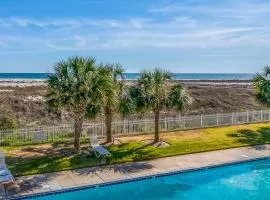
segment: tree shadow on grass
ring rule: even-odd
[[[146,162],[128,163],[113,165],[101,166],[101,160],[92,156],[84,154],[74,154],[72,146],[64,144],[54,144],[50,145],[43,145],[41,149],[38,145],[34,146],[26,146],[20,149],[19,153],[23,155],[17,155],[16,152],[7,156],[7,160],[8,166],[14,176],[19,176],[29,174],[40,174],[72,169],[79,176],[81,176],[92,173],[101,173],[108,170],[112,172],[117,172],[122,174],[131,173],[143,173],[154,167]],[[107,164],[130,161],[141,160],[151,157],[152,154],[155,148],[148,144],[136,142],[132,143],[123,143],[109,147],[108,150],[112,153],[112,157]],[[54,179],[58,174],[52,173],[36,176],[29,176],[26,180],[22,180],[22,183],[9,188],[9,193],[14,194],[26,192],[36,189],[42,189],[44,183]]]
[[[15,176],[19,176],[27,174],[40,173],[44,173],[54,171],[58,171],[73,168],[77,168],[87,166],[91,166],[95,165],[99,163],[98,159],[94,157],[94,153],[87,151],[88,147],[82,147],[82,154],[77,154],[73,147],[69,146],[55,147],[52,145],[45,146],[47,147],[42,146],[42,148],[38,146],[24,147],[16,151],[9,153],[6,158],[7,163],[9,168]]]
[[[10,159],[14,159],[14,161],[26,158],[27,159],[35,159],[39,157],[41,157],[41,158],[45,156],[51,157],[58,156],[72,156],[78,153],[77,152],[73,147],[73,143],[67,142],[65,143],[61,143],[43,144],[39,144],[27,146],[24,146],[16,148],[10,152]],[[81,147],[82,150],[86,151],[89,149],[88,144],[82,144]]]
[[[42,175],[37,175],[17,178],[16,184],[9,186],[7,189],[8,194],[10,195],[26,193],[38,190],[42,191],[45,185],[51,182],[59,187],[57,180],[62,179],[66,176],[65,172],[61,173],[46,173],[49,172],[60,171],[63,169],[73,169],[73,173],[78,177],[82,177],[86,175],[100,173],[104,171],[106,175],[114,176],[113,172],[120,173],[124,175],[127,173],[139,173],[143,172],[154,167],[146,162],[128,163],[114,165],[100,166],[100,160],[94,157],[81,154],[66,156],[60,154],[52,156],[49,155],[38,158],[32,158],[22,157],[19,159],[12,157],[16,155],[8,155],[7,159],[9,162],[9,168],[15,176],[20,175],[24,173],[29,173],[40,174]],[[131,148],[119,155],[124,157],[133,152],[144,148],[144,146],[137,147]],[[33,148],[29,149],[24,149],[24,151],[35,151],[39,152],[39,148]],[[118,150],[122,148],[127,149],[129,144],[121,144]],[[113,174],[107,174],[109,170]],[[114,153],[117,154],[117,149]],[[44,152],[43,150],[40,152]]]
[[[112,154],[112,162],[115,160],[123,160],[128,157],[132,158],[132,161],[141,160],[145,159],[143,158],[147,158],[152,155],[150,154],[153,153],[155,149],[151,144],[137,144],[133,146],[132,144],[128,143],[124,143],[122,144],[116,146],[118,147],[114,147],[110,149],[110,151]]]
[[[270,128],[263,127],[256,130],[256,131],[248,129],[241,129],[234,133],[227,134],[228,136],[234,138],[236,141],[237,142],[248,145],[257,145],[270,143]]]
[[[45,173],[53,171],[59,171],[69,169],[83,168],[87,167],[91,167],[99,165],[103,165],[102,158],[96,158],[93,152],[89,152],[87,146],[83,146],[81,154],[75,154],[73,147],[64,145],[48,145],[48,146],[41,148],[37,146],[32,147],[24,147],[18,152],[20,155],[16,154],[17,152],[9,154],[7,157],[7,162],[10,169],[15,176],[34,173]],[[148,157],[152,150],[151,148],[147,148],[149,145],[140,144],[136,143],[134,145],[127,143],[122,144],[113,146],[108,149],[112,154],[111,158],[107,160],[107,164],[112,164],[118,162],[125,162],[130,160],[126,159],[129,157],[132,159],[130,161],[137,160],[142,160],[145,156]],[[146,166],[142,166],[139,168],[149,168]]]

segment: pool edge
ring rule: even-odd
[[[54,194],[58,194],[62,193],[71,192],[87,189],[102,187],[105,187],[110,185],[125,184],[123,183],[134,182],[159,177],[163,177],[177,174],[190,172],[199,171],[207,169],[211,169],[220,167],[233,165],[238,164],[251,162],[255,161],[262,160],[270,159],[270,155],[266,155],[268,156],[263,156],[261,157],[235,161],[211,165],[202,167],[192,168],[182,170],[178,170],[165,172],[161,172],[150,175],[143,176],[123,179],[111,181],[100,183],[74,187],[70,188],[67,188],[58,190],[32,194],[26,195],[20,195],[16,196],[16,195],[10,197],[9,200],[19,200],[37,198],[35,197],[49,196]]]

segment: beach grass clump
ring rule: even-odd
[[[16,118],[10,115],[4,115],[0,117],[0,130],[9,130],[16,129],[18,127],[18,123]]]

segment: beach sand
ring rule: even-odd
[[[224,80],[226,81],[204,80],[183,80],[179,81],[173,81],[183,84],[194,99],[194,104],[183,114],[188,115],[209,114],[226,113],[250,110],[259,110],[264,108],[255,100],[255,90],[251,82],[252,81],[232,81]],[[52,111],[48,108],[45,102],[45,97],[47,90],[46,82],[43,80],[19,80],[0,80],[0,116],[7,113],[15,116],[22,125],[35,122],[35,124],[44,125],[50,125],[59,123],[63,123],[63,118],[68,120],[67,116],[63,117],[63,113],[59,114]],[[134,80],[127,80],[127,84],[135,84]],[[179,113],[175,111],[175,114],[179,115]]]
[[[196,86],[221,86],[240,87],[248,87],[248,88],[252,87],[252,82],[249,80],[174,80],[171,82],[178,83],[182,83],[180,84],[191,86],[189,85]],[[46,86],[46,82],[45,80],[35,79],[0,79],[0,87],[19,87]],[[133,84],[137,81],[135,80],[126,80],[127,84]]]
[[[0,87],[23,87],[40,86],[46,86],[46,84],[45,80],[35,79],[0,79]]]

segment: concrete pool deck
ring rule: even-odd
[[[0,199],[14,198],[23,195],[29,195],[39,193],[54,191],[82,186],[98,184],[115,181],[136,178],[164,173],[167,173],[175,171],[183,171],[213,166],[257,159],[268,157],[270,156],[270,145],[258,145],[260,146],[245,147],[222,150],[184,155],[162,158],[146,161],[120,164],[95,167],[65,171],[42,174],[38,175],[26,176],[16,178],[16,184],[6,187],[6,190],[0,187]]]

